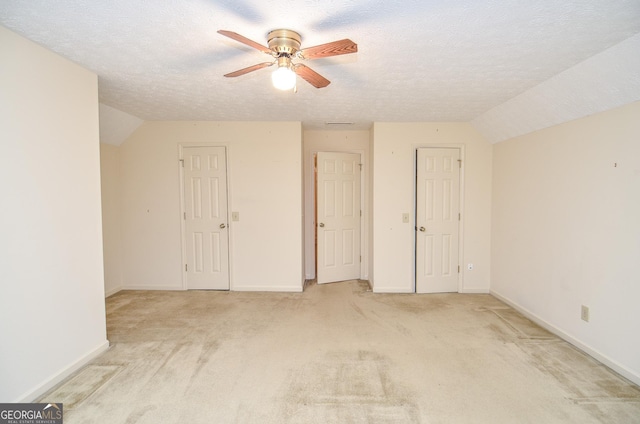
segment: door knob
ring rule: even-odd
[[[226,224],[225,223],[221,223],[219,227],[222,229],[226,228]]]
[[[426,231],[426,228],[422,226],[419,228],[419,231],[424,232]]]
[[[319,227],[323,228],[325,226],[324,223],[320,223],[319,226]]]

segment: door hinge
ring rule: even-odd
[[[180,162],[182,167],[184,167],[184,159],[179,159],[179,163]]]
[[[360,217],[362,217],[362,210],[360,210]]]
[[[359,258],[360,260],[360,264],[362,261],[362,256],[360,256]]]
[[[359,164],[359,168],[361,172],[362,171],[363,165],[364,164]]]
[[[186,212],[183,212],[183,219],[186,220]]]
[[[188,272],[188,266],[189,265],[185,264],[185,272]]]
[[[458,216],[459,222],[461,219],[461,213],[459,213]]]
[[[458,265],[458,273],[460,273],[460,265]]]
[[[460,159],[456,160],[459,162],[459,168],[461,168],[462,160]]]

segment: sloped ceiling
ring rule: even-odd
[[[122,124],[121,132],[135,120],[163,120],[302,121],[305,128],[332,128],[327,122],[353,122],[339,129],[364,129],[373,122],[440,121],[472,122],[493,141],[582,114],[584,110],[536,122],[503,129],[501,107],[510,109],[509,102],[523,95],[525,104],[529,91],[570,69],[577,69],[584,62],[640,33],[640,0],[624,0],[453,0],[449,1],[329,0],[284,1],[232,0],[149,1],[3,0],[0,4],[0,24],[97,73],[101,103],[125,114],[110,113],[112,125]],[[332,82],[327,88],[317,89],[299,80],[297,93],[279,91],[271,86],[269,67],[237,78],[224,78],[223,74],[271,59],[262,53],[217,34],[219,28],[234,31],[265,45],[267,32],[275,28],[289,28],[301,33],[303,48],[348,37],[358,43],[359,53],[305,62]],[[640,100],[640,90],[607,104]],[[608,75],[598,75],[600,84],[607,84]],[[622,78],[639,78],[633,70]],[[579,105],[567,104],[570,109]]]
[[[487,138],[494,143],[596,113],[640,100],[640,33],[554,76],[538,85],[482,114],[473,120],[472,124]]]
[[[143,122],[141,119],[101,103],[99,107],[100,133],[100,141],[107,144],[119,145],[129,137]]]

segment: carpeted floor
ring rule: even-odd
[[[40,401],[64,402],[65,424],[82,423],[403,423],[640,423],[640,388],[521,316],[509,307],[489,295],[438,294],[426,295],[372,294],[364,282],[353,281],[326,285],[311,285],[302,293],[283,293],[123,291],[107,299],[108,337],[113,347]]]

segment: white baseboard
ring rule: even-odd
[[[230,288],[230,291],[245,291],[268,292],[302,292],[302,283],[299,287],[291,286],[234,286]],[[125,286],[120,290],[140,290],[177,291],[184,291],[185,289],[181,287],[153,286]]]
[[[170,291],[184,291],[185,289],[181,286],[160,286],[132,285],[130,286],[128,285],[123,287],[122,286],[121,290],[147,290]]]
[[[105,292],[105,298],[107,298],[117,293],[122,290],[123,290],[123,287],[120,286],[120,287],[115,288]]]
[[[16,403],[29,403],[34,401],[70,376],[109,348],[109,341],[107,339],[96,348],[89,352],[66,367],[60,370],[48,378],[36,387],[24,394],[14,401]]]
[[[374,287],[373,292],[376,293],[398,293],[402,294],[411,293],[416,293],[412,290],[400,290],[393,288],[380,288]],[[490,291],[487,289],[479,289],[470,288],[466,289],[462,289],[459,293],[464,294],[490,294]]]
[[[400,294],[415,293],[413,290],[409,289],[405,289],[401,290],[396,288],[389,288],[374,286],[373,288],[373,292],[376,293],[395,293]]]
[[[490,294],[490,290],[489,289],[475,288],[463,288],[463,289],[459,291],[459,293],[466,294]]]
[[[292,286],[235,286],[231,288],[231,291],[238,291],[238,292],[242,291],[264,292],[303,292],[302,284],[300,287]]]
[[[640,375],[635,373],[611,358],[595,349],[550,323],[508,298],[492,290],[491,289],[490,294],[512,307],[526,317],[547,330],[561,338],[592,357],[634,383],[640,386]]]

